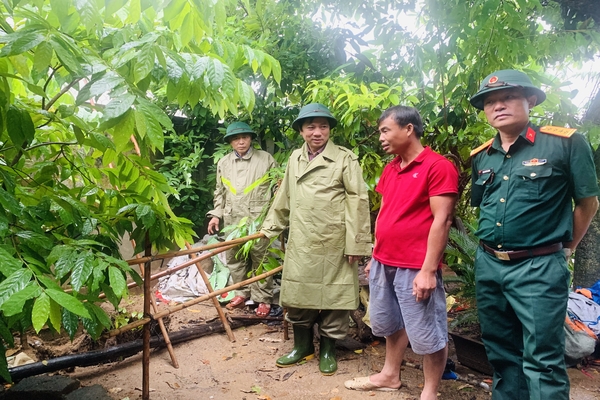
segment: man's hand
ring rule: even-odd
[[[370,269],[371,269],[372,261],[373,259],[371,258],[368,263],[364,270],[365,275],[367,279],[369,279]]]
[[[207,230],[210,235],[217,233],[219,231],[219,227],[220,219],[216,217],[212,217],[210,221],[209,222]]]
[[[413,282],[413,294],[415,297],[417,302],[428,299],[431,294],[435,289],[437,285],[436,272],[429,272],[421,270],[416,276]]]
[[[350,264],[352,264],[359,261],[360,260],[362,256],[352,255],[346,255]]]

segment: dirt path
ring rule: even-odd
[[[398,392],[355,392],[344,389],[344,381],[359,376],[365,376],[381,369],[385,355],[385,343],[370,345],[360,353],[348,350],[338,349],[339,370],[335,375],[328,377],[320,375],[317,359],[302,365],[284,369],[277,368],[274,364],[276,358],[288,352],[293,347],[292,340],[283,341],[282,327],[259,324],[235,330],[237,342],[231,343],[225,334],[217,334],[197,339],[175,346],[175,352],[180,365],[179,369],[172,368],[167,350],[154,351],[151,356],[150,377],[151,399],[179,400],[214,399],[264,400],[275,399],[297,400],[320,399],[348,400],[369,398],[382,399],[418,399],[423,380],[421,371],[410,367],[404,368],[402,373],[404,388]],[[83,385],[101,384],[110,391],[115,399],[137,399],[141,397],[142,375],[141,358],[140,354],[123,361],[95,367],[77,368],[70,375],[81,380]],[[600,399],[600,368],[586,370],[589,377],[575,369],[569,369],[572,385],[571,400],[589,400]],[[461,381],[442,381],[439,399],[452,400],[486,400],[491,398],[489,392]],[[216,318],[216,312],[212,306],[204,303],[176,314],[171,322],[171,331],[199,322]],[[487,378],[458,364],[457,371],[461,376],[469,376],[480,381]],[[405,359],[410,362],[419,363],[421,358],[408,350]]]

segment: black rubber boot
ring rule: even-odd
[[[319,366],[320,372],[324,375],[333,375],[337,370],[337,364],[335,350],[335,339],[330,338],[322,336],[320,343],[320,361]]]
[[[290,367],[302,361],[307,361],[314,358],[313,332],[311,328],[299,327],[293,324],[294,340],[294,347],[290,353],[277,359],[276,364],[279,367]]]

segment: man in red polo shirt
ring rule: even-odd
[[[440,269],[442,256],[446,246],[458,192],[458,171],[447,159],[421,144],[420,139],[423,133],[423,123],[417,110],[411,107],[395,106],[385,111],[378,120],[381,143],[385,152],[398,156],[385,167],[376,189],[382,196],[382,202],[375,229],[375,246],[372,259],[366,271],[369,278],[370,296],[369,309],[373,333],[377,336],[386,336],[386,357],[384,367],[380,373],[347,381],[344,385],[349,389],[391,391],[401,388],[400,369],[404,353],[409,341],[414,352],[424,355],[423,368],[425,381],[420,400],[437,400],[437,391],[446,362],[448,343],[445,295]]]

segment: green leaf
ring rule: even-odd
[[[44,292],[35,300],[32,312],[32,323],[36,333],[40,333],[39,332],[47,321],[50,314],[50,299]]]
[[[0,375],[4,380],[6,382],[12,383],[12,378],[9,372],[7,360],[5,356],[1,356],[3,357],[0,357]],[[3,355],[4,354],[6,353],[6,349],[3,342],[0,341],[0,351]]]
[[[251,87],[243,81],[238,81],[238,93],[241,101],[244,106],[250,111],[253,107],[255,99],[255,95]]]
[[[61,306],[73,313],[79,316],[86,318],[91,318],[89,313],[81,301],[80,301],[73,296],[68,294],[63,291],[60,291],[52,289],[47,289],[46,292],[50,298],[57,302]]]
[[[14,145],[18,147],[24,147],[33,140],[35,133],[35,129],[30,115],[26,110],[22,110],[12,105],[8,109],[6,114],[7,122],[7,131]]]
[[[112,289],[116,296],[120,297],[124,295],[127,289],[127,284],[124,276],[122,271],[115,267],[111,266],[108,269],[109,275],[109,279],[110,285]]]
[[[42,234],[36,232],[28,231],[22,231],[15,234],[15,235],[20,238],[26,243],[34,249],[39,248],[50,250],[54,247],[54,241]]]
[[[151,228],[154,224],[156,220],[156,215],[152,209],[152,207],[148,205],[139,205],[136,210],[136,215],[139,220],[141,220],[145,228],[147,229]]]
[[[71,340],[73,340],[75,335],[77,332],[79,324],[79,319],[77,315],[71,312],[68,309],[64,308],[62,310],[62,323]]]
[[[75,54],[73,48],[66,43],[64,39],[58,36],[54,36],[50,38],[50,43],[61,63],[67,70],[77,76],[83,75],[81,64],[78,59],[79,54]]]
[[[127,111],[128,111],[133,104],[137,96],[129,93],[125,93],[121,95],[112,99],[106,106],[104,110],[103,119],[108,120],[116,118],[122,115]]]
[[[27,32],[17,32],[6,35],[3,39],[6,43],[0,52],[0,57],[5,57],[12,56],[26,52],[37,46],[45,40],[45,36],[37,31],[31,31]]]
[[[143,116],[143,121],[145,125],[145,133],[151,145],[161,151],[163,150],[164,144],[164,135],[163,130],[159,121],[157,118],[160,114],[157,114],[155,109],[147,104],[147,102],[143,102],[137,105]],[[160,113],[163,113],[161,109]],[[137,123],[137,117],[136,119],[136,125]]]
[[[19,260],[15,258],[3,248],[0,246],[0,271],[6,278],[12,274],[23,267],[23,263]]]
[[[36,297],[41,293],[41,289],[37,283],[30,281],[30,283],[23,289],[14,294],[7,300],[3,304],[1,308],[5,316],[9,317],[18,314],[22,312],[26,301],[35,297]]]
[[[95,318],[90,319],[86,318],[82,318],[82,323],[84,327],[85,330],[89,333],[93,340],[94,340],[98,339],[102,331],[102,327]]]
[[[18,270],[13,273],[0,283],[0,307],[12,296],[16,293],[24,289],[29,283],[32,277],[33,273],[29,269],[23,268]]]
[[[104,283],[100,283],[100,287],[104,293],[105,293],[106,297],[109,301],[114,307],[116,309],[118,308],[120,301],[120,300],[115,294],[112,288],[108,285]]]
[[[60,332],[61,324],[61,307],[54,300],[50,299],[50,306],[49,319],[52,326],[57,332]]]
[[[124,83],[124,79],[120,76],[112,72],[108,72],[99,79],[91,81],[87,86],[89,87],[89,97],[93,97],[101,95],[109,92],[116,87]]]
[[[209,62],[207,70],[207,75],[209,79],[210,85],[214,88],[218,88],[222,85],[225,75],[225,70],[227,67],[217,59],[213,59]]]
[[[221,180],[224,185],[229,188],[229,189],[233,195],[237,195],[237,191],[233,185],[230,180],[229,180],[223,176],[221,176]]]
[[[46,276],[42,275],[36,275],[36,279],[42,284],[44,288],[51,288],[57,290],[61,290],[61,286],[52,279]]]
[[[22,211],[21,205],[20,205],[18,200],[11,194],[6,191],[0,186],[0,204],[9,212],[14,215],[20,216]]]
[[[134,69],[134,81],[138,82],[145,78],[152,70],[154,68],[155,58],[154,44],[146,44],[141,47],[138,53]]]
[[[34,53],[33,64],[33,69],[35,72],[40,74],[48,70],[50,66],[52,58],[53,52],[52,46],[47,42],[44,41],[39,44],[36,49]]]
[[[71,283],[75,291],[79,291],[86,283],[92,272],[93,268],[93,258],[91,252],[84,252],[78,255],[71,273]]]
[[[0,338],[2,338],[10,347],[14,347],[14,337],[5,323],[3,319],[0,318]],[[0,344],[4,343],[2,342],[4,341],[0,340]]]
[[[106,328],[111,328],[112,324],[110,319],[104,310],[100,307],[94,304],[90,303],[86,303],[86,306],[88,309],[96,318],[100,323],[100,324]]]
[[[91,143],[93,147],[98,149],[99,150],[104,151],[109,148],[114,150],[115,146],[113,142],[107,137],[103,134],[101,133],[91,132],[90,136]]]

